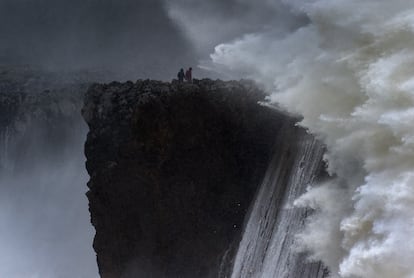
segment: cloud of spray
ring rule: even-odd
[[[61,161],[49,162],[39,157],[33,160],[37,165],[32,168],[20,168],[18,175],[0,177],[0,242],[1,246],[0,257],[0,276],[15,278],[25,277],[30,278],[40,277],[45,278],[91,278],[98,277],[98,271],[95,256],[92,245],[94,231],[90,224],[86,197],[84,193],[88,175],[82,167],[84,160],[82,156],[82,150],[79,143],[79,148],[71,148],[72,154],[66,154]],[[30,156],[34,151],[29,151]]]
[[[332,277],[362,277],[367,278],[414,277],[414,239],[414,136],[412,125],[414,118],[414,3],[402,0],[393,1],[377,0],[322,0],[302,1],[298,0],[291,2],[293,8],[306,14],[310,20],[309,24],[288,35],[276,36],[270,31],[251,34],[231,43],[218,45],[211,57],[218,67],[240,73],[264,83],[271,92],[270,101],[304,117],[301,123],[327,144],[329,152],[326,157],[329,163],[329,172],[336,177],[332,181],[314,188],[297,201],[297,205],[311,206],[317,211],[299,238],[303,246],[312,252],[314,259],[321,259],[330,267]]]
[[[201,57],[205,58],[213,51],[215,46],[221,42],[236,39],[244,34],[255,32],[259,30],[263,31],[271,29],[273,32],[282,33],[296,28],[308,20],[305,16],[294,13],[288,11],[286,5],[280,1],[260,0],[255,1],[241,0],[229,0],[225,1],[219,0],[202,1],[182,0],[170,0],[165,2],[169,16],[180,26],[190,41],[191,41]]]
[[[61,95],[56,92],[33,94],[26,93],[24,98],[14,94],[15,87],[8,92],[0,94],[1,103],[0,124],[0,277],[23,278],[34,278],[38,277],[51,278],[90,278],[99,277],[96,262],[96,256],[92,248],[94,230],[90,223],[87,201],[85,194],[88,176],[84,166],[83,146],[86,135],[87,127],[80,116],[80,89],[77,85],[72,92],[68,87]],[[29,92],[35,91],[38,84],[34,77],[29,79],[37,84],[23,83]],[[52,89],[50,84],[42,89]],[[20,100],[14,108],[14,100]],[[2,80],[1,85],[8,84]]]

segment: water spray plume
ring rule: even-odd
[[[414,135],[412,127],[414,120],[414,3],[403,1],[295,1],[292,8],[306,13],[311,23],[284,37],[273,38],[270,32],[248,36],[234,43],[218,46],[212,57],[215,62],[234,69],[239,67],[251,77],[266,84],[271,92],[270,101],[304,117],[300,124],[326,143],[328,150],[326,157],[333,180],[310,190],[296,201],[297,205],[311,206],[316,209],[305,230],[299,236],[302,246],[313,253],[313,258],[322,260],[331,269],[331,277],[398,278],[414,277],[414,239],[414,147]]]

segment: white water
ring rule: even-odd
[[[322,145],[310,136],[302,133],[289,131],[292,127],[286,127],[284,136],[281,136],[276,144],[279,151],[275,153],[253,205],[236,257],[231,278],[267,277],[288,278],[286,277],[313,278],[323,277],[323,269],[319,263],[307,263],[303,255],[295,250],[295,235],[304,225],[304,219],[308,213],[307,209],[294,207],[293,203],[305,190],[308,185],[312,184],[317,171],[321,165],[322,156],[324,151]]]
[[[302,124],[326,143],[328,150],[329,171],[337,178],[333,181],[313,188],[295,203],[300,206],[307,206],[317,209],[301,235],[302,247],[311,252],[313,258],[322,260],[330,268],[332,277],[362,278],[414,278],[414,145],[414,2],[405,0],[388,1],[384,0],[297,0],[289,2],[292,8],[306,14],[311,22],[295,32],[282,37],[274,36],[270,31],[251,34],[233,43],[219,45],[212,57],[216,63],[232,69],[236,69],[265,84],[272,93],[271,101],[303,116]]]

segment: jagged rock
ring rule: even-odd
[[[101,276],[105,278],[120,277],[217,277],[223,256],[227,252],[227,258],[231,258],[240,235],[244,219],[256,189],[264,175],[277,133],[286,128],[286,115],[258,104],[265,96],[251,81],[213,81],[205,79],[195,80],[193,84],[168,83],[146,80],[122,83],[98,84],[91,86],[86,95],[83,115],[90,129],[85,147],[87,169],[90,175],[88,198],[90,203],[91,220],[96,230],[94,244]]]

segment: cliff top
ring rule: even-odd
[[[258,88],[257,84],[250,80],[228,81],[205,79],[194,79],[192,83],[181,83],[176,80],[170,82],[166,82],[146,79],[146,80],[128,81],[123,83],[119,82],[113,82],[105,84],[96,83],[91,86],[85,96],[85,104],[82,112],[86,122],[90,123],[97,122],[92,119],[93,117],[102,118],[110,117],[113,113],[122,114],[127,118],[131,115],[136,106],[140,106],[155,100],[159,102],[170,101],[166,98],[185,96],[197,96],[211,100],[213,99],[222,102],[229,102],[230,106],[234,106],[237,103],[243,103],[247,104],[256,103],[265,99],[266,94]]]
[[[145,80],[139,79],[134,83],[131,81],[123,82],[114,82],[103,84],[96,83],[91,86],[89,93],[99,91],[103,93],[111,93],[118,92],[125,93],[138,91],[144,94],[152,94],[156,95],[161,94],[174,94],[178,92],[187,93],[195,93],[204,92],[204,93],[221,91],[236,92],[241,90],[248,93],[249,95],[254,96],[259,99],[263,99],[265,95],[263,91],[259,89],[258,85],[254,81],[246,80],[235,81],[235,80],[228,81],[205,79],[194,79],[193,83],[181,82],[174,80],[171,82],[160,81],[147,79]]]

